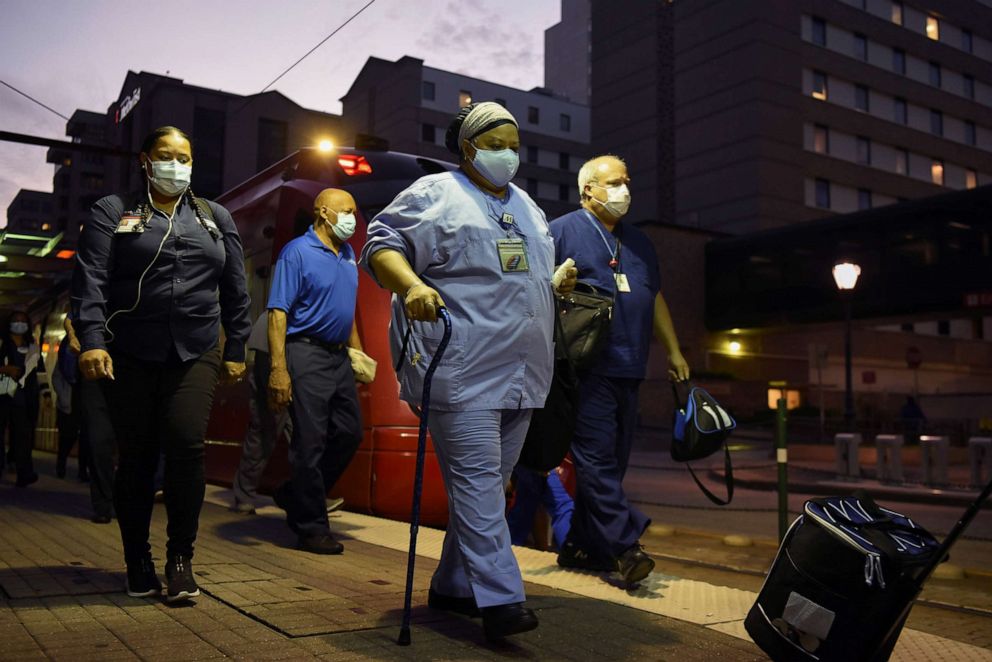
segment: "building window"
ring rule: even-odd
[[[828,97],[827,75],[820,71],[813,71],[813,81],[812,96],[819,100],[826,100]]]
[[[827,75],[821,71],[813,71],[813,98],[822,101],[827,101]]]
[[[431,101],[435,100],[436,90],[434,82],[428,81],[422,81],[422,98],[425,100]]]
[[[434,125],[425,123],[422,126],[422,130],[421,141],[429,143],[434,144],[436,140],[436,129]]]
[[[48,232],[47,231],[51,230],[51,224],[46,222],[47,223],[42,223],[40,230]]]
[[[892,52],[892,67],[893,71],[899,74],[905,75],[906,71],[906,55],[904,50],[895,47]]]
[[[940,35],[939,21],[937,17],[932,16],[928,16],[926,20],[926,36],[932,40],[939,41]]]
[[[906,332],[912,333],[914,330],[914,324],[911,322],[907,323],[902,323],[900,329],[901,327],[901,331]]]
[[[815,203],[818,208],[830,209],[830,183],[827,179],[815,179]]]
[[[892,22],[898,25],[903,25],[903,3],[900,1],[893,1],[891,5],[890,16]]]
[[[893,120],[898,123],[905,125],[908,123],[908,109],[906,100],[897,96],[894,100],[894,105]]]
[[[973,100],[975,97],[975,87],[974,80],[973,76],[967,74],[963,74],[963,94],[968,98]]]
[[[864,34],[855,33],[853,38],[854,52],[854,57],[867,62],[868,57],[867,46],[867,40]]]
[[[939,136],[943,136],[943,119],[942,112],[931,108],[930,115],[930,130],[932,134]]]
[[[560,116],[560,130],[564,132],[571,132],[571,119],[570,115],[562,113]]]
[[[558,191],[558,199],[561,201],[568,201],[570,192],[570,186],[563,184],[559,184]]]
[[[932,86],[937,87],[941,87],[941,67],[939,63],[932,61],[929,64],[929,81]]]
[[[862,189],[858,189],[858,210],[867,210],[872,208],[872,192],[868,189]]]
[[[970,30],[964,29],[961,32],[961,49],[968,53],[973,53],[973,43],[972,34]]]
[[[974,189],[977,185],[977,174],[976,170],[972,169],[965,169],[965,185],[966,189]]]
[[[526,183],[526,189],[528,194],[533,197],[537,197],[538,187],[538,181],[533,178],[527,178]]]
[[[559,161],[558,165],[559,169],[567,171],[569,170],[569,163],[570,161],[569,154],[564,152],[559,152]]]
[[[533,124],[539,124],[540,118],[539,107],[529,106],[528,109],[528,123]]]
[[[471,104],[473,102],[471,91],[461,90],[459,93],[458,100],[459,108],[461,108]]]
[[[538,163],[538,148],[533,145],[528,145],[526,155],[527,153],[527,163]]]
[[[976,145],[976,140],[977,136],[975,123],[971,121],[964,121],[964,142],[969,145],[974,146]]]
[[[812,40],[814,44],[821,46],[826,46],[826,23],[823,18],[816,17],[812,17]]]
[[[944,165],[942,160],[937,159],[933,159],[931,165],[931,179],[932,183],[942,186],[944,185]]]
[[[856,85],[855,90],[855,108],[860,111],[865,112],[869,112],[869,90],[866,86]]]
[[[857,163],[864,165],[871,165],[871,142],[869,138],[860,136],[857,139],[856,151],[857,155]]]
[[[825,154],[829,154],[829,130],[827,126],[823,125],[814,125],[813,136],[813,149],[816,153]]]
[[[909,155],[907,150],[901,149],[897,149],[895,153],[895,170],[898,175],[909,175]]]

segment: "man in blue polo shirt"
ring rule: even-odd
[[[354,198],[343,190],[325,189],[314,200],[314,224],[305,234],[286,244],[277,262],[268,304],[268,338],[271,357],[271,371],[268,384],[270,403],[276,412],[289,405],[293,426],[289,457],[293,476],[275,494],[276,503],[286,511],[288,526],[299,536],[298,545],[301,550],[319,554],[339,554],[344,548],[330,533],[325,496],[347,467],[361,441],[362,425],[355,381],[347,348],[361,349],[354,318],[358,279],[355,254],[348,242],[356,227]]]
[[[582,208],[552,221],[550,227],[555,244],[557,264],[572,257],[578,270],[579,280],[616,295],[608,342],[594,365],[581,376],[577,421],[572,450],[577,476],[577,491],[570,531],[557,559],[560,566],[600,571],[618,571],[628,584],[643,580],[655,566],[653,561],[642,549],[638,540],[650,522],[645,515],[631,506],[622,488],[636,425],[639,385],[645,376],[651,333],[664,345],[668,355],[671,379],[688,380],[690,370],[680,351],[669,310],[661,294],[658,258],[650,239],[636,227],[620,223],[630,204],[626,164],[616,156],[601,156],[590,160],[580,169],[578,180]]]

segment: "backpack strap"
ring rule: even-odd
[[[727,496],[726,500],[722,500],[711,492],[699,479],[688,462],[686,464],[693,479],[704,494],[710,501],[717,505],[724,506],[729,504],[732,500],[734,492],[734,485],[731,456],[727,444],[724,444],[725,454],[725,482],[727,490]]]
[[[214,220],[214,215],[211,206],[207,200],[196,196],[193,196],[197,207],[200,211],[204,218],[213,222]]]

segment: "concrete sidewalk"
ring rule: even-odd
[[[531,605],[538,610],[542,627],[496,647],[484,641],[478,621],[428,610],[425,592],[443,534],[422,527],[415,580],[413,646],[404,649],[396,645],[405,576],[407,525],[351,513],[334,516],[331,527],[345,541],[346,553],[338,557],[315,557],[291,549],[294,539],[274,507],[263,508],[258,516],[243,517],[226,510],[227,492],[208,487],[194,567],[204,593],[191,607],[167,607],[158,600],[128,598],[124,592],[120,543],[116,526],[90,524],[87,492],[82,484],[45,476],[33,487],[18,490],[5,481],[0,488],[0,659],[147,659],[292,659],[365,660],[398,659],[481,660],[507,657],[532,659],[759,660],[765,657],[745,636],[739,622],[754,598],[753,591],[681,576],[665,564],[636,590],[623,590],[609,576],[566,571],[555,566],[553,553],[517,549]],[[910,630],[901,639],[893,660],[992,659],[992,651],[956,640]],[[158,557],[163,555],[164,508],[156,506],[152,541]],[[40,457],[39,469],[51,471]]]

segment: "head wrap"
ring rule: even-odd
[[[447,130],[445,137],[445,146],[453,153],[462,156],[461,145],[465,139],[471,140],[479,135],[504,124],[511,124],[518,126],[517,120],[501,105],[494,102],[479,102],[463,107],[455,117]]]

